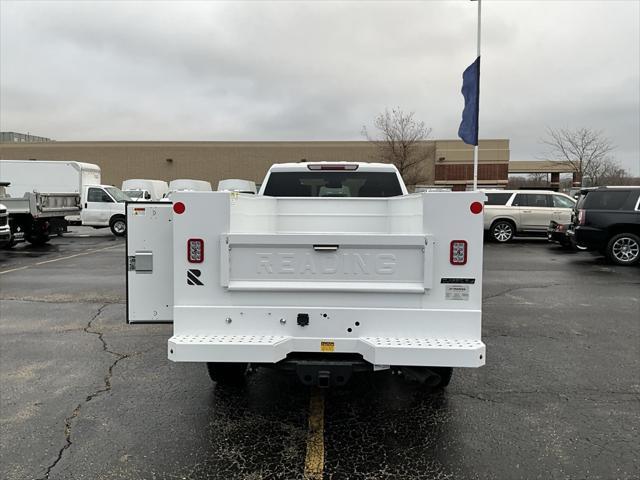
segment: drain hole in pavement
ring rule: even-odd
[[[347,331],[347,332],[351,333],[352,332],[352,328],[348,328]]]
[[[355,324],[355,326],[360,326],[360,322],[356,321]]]
[[[173,354],[173,349],[172,350],[171,348],[170,353]]]

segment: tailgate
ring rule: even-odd
[[[337,234],[224,234],[221,241],[220,272],[221,285],[231,291],[264,291],[309,292],[313,291],[423,293],[433,285],[433,243],[431,235],[417,234],[394,235],[390,234],[345,235]]]

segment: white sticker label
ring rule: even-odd
[[[445,298],[448,300],[458,300],[469,301],[469,285],[447,285],[445,288]]]

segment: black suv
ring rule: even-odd
[[[620,265],[632,265],[640,262],[640,187],[597,187],[581,190],[581,195],[574,211],[573,222],[575,229],[576,243],[584,246],[591,250],[597,250],[605,254],[610,261]]]

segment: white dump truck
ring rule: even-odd
[[[205,362],[214,382],[237,381],[251,367],[272,367],[295,373],[303,384],[323,387],[345,384],[354,372],[391,369],[433,387],[448,385],[454,367],[479,367],[485,363],[485,346],[481,340],[483,229],[483,192],[429,192],[409,195],[396,168],[385,164],[321,162],[273,165],[256,195],[221,192],[175,192],[170,203],[128,204],[127,271],[127,322],[132,323],[173,322],[174,335],[168,340],[168,358],[176,362]]]
[[[124,202],[129,198],[116,187],[101,184],[101,168],[97,165],[88,163],[71,161],[27,160],[1,160],[0,165],[0,180],[11,182],[6,192],[13,197],[22,197],[25,192],[72,193],[80,195],[80,202],[81,210],[76,209],[76,213],[67,215],[66,220],[72,224],[80,224],[97,228],[110,228],[113,234],[117,236],[122,236],[126,233],[125,210]]]
[[[80,197],[77,193],[40,191],[25,191],[22,195],[14,197],[8,194],[7,190],[10,186],[9,182],[0,181],[0,238],[0,245],[6,248],[11,248],[17,243],[25,241],[35,245],[42,245],[48,242],[51,236],[65,231],[67,223],[64,216],[80,213]]]

